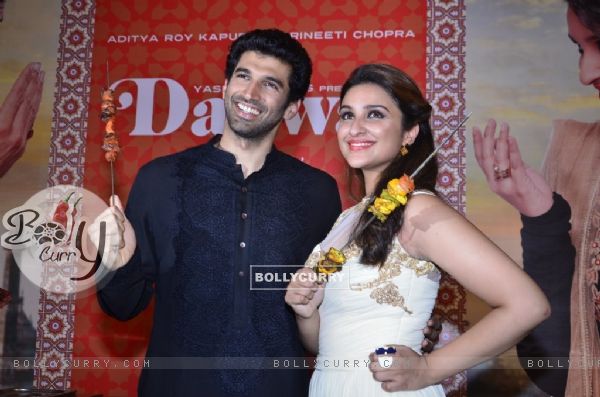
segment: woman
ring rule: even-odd
[[[380,194],[389,180],[412,173],[435,148],[429,123],[431,108],[412,79],[403,72],[391,66],[372,64],[356,68],[342,87],[338,139],[342,154],[358,178],[364,198],[360,203],[344,212],[324,242],[320,244],[288,287],[285,300],[295,311],[301,337],[307,349],[318,353],[316,368],[310,386],[310,396],[374,396],[402,390],[414,390],[411,395],[434,396],[443,395],[441,380],[498,354],[513,346],[529,330],[549,315],[549,306],[541,291],[510,259],[458,213],[433,194],[437,172],[436,162],[432,161],[413,179],[416,188],[405,207],[400,206],[383,222],[377,220],[367,225],[372,215],[367,209],[372,196]],[[485,318],[457,339],[427,356],[417,354],[422,337],[421,330],[427,322],[434,304],[441,270],[447,272],[494,308]],[[340,272],[334,273],[323,286],[308,279],[320,251],[332,246],[339,248],[351,239],[353,243],[343,249],[347,259]],[[395,348],[385,357],[394,359],[380,362],[373,351],[383,346]]]
[[[493,120],[488,123],[483,136],[478,128],[474,128],[474,144],[477,161],[485,174],[490,188],[519,211],[523,222],[522,237],[524,270],[539,284],[550,300],[553,314],[550,319],[539,326],[517,347],[520,357],[543,357],[554,358],[553,363],[557,366],[556,358],[563,358],[563,367],[569,355],[572,363],[595,363],[578,369],[562,370],[553,369],[542,370],[526,368],[530,377],[541,389],[555,396],[563,395],[592,397],[600,394],[600,370],[596,362],[600,354],[600,294],[598,282],[600,251],[600,123],[584,123],[571,120],[554,120],[554,131],[545,157],[542,175],[523,163],[516,140],[509,135],[509,126],[503,123],[497,138],[495,134],[496,124]],[[568,0],[567,21],[569,36],[578,47],[580,80],[583,85],[590,85],[600,92],[600,3],[589,0]]]

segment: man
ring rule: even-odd
[[[188,395],[225,396],[307,396],[307,371],[242,369],[248,360],[219,360],[220,357],[302,357],[303,353],[293,315],[284,302],[284,290],[251,290],[253,266],[267,266],[280,272],[293,272],[302,265],[313,247],[325,237],[341,209],[336,183],[332,177],[277,150],[272,144],[282,119],[294,117],[308,89],[311,75],[311,61],[305,49],[288,34],[275,30],[254,30],[238,38],[231,46],[226,65],[224,95],[226,121],[223,133],[206,144],[152,161],[140,169],[131,191],[125,213],[135,232],[135,239],[125,231],[125,246],[106,265],[119,268],[107,285],[98,292],[99,303],[106,313],[121,320],[130,319],[146,308],[152,297],[156,295],[153,327],[147,353],[148,357],[213,357],[215,369],[145,369],[140,378],[138,394],[142,396],[177,396]],[[132,257],[130,253],[136,238],[138,242]]]

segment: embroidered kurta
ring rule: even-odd
[[[340,201],[335,180],[325,173],[309,166],[275,149],[268,153],[263,168],[245,178],[233,155],[213,147],[220,137],[215,137],[210,143],[155,160],[140,169],[127,202],[126,215],[135,229],[137,248],[130,262],[116,272],[110,282],[98,294],[100,304],[107,313],[119,319],[128,320],[146,308],[152,297],[156,298],[153,326],[146,357],[303,357],[293,312],[284,302],[286,276],[303,264],[313,246],[324,237],[340,212]],[[138,392],[143,396],[189,395],[224,396],[306,395],[307,373],[303,370],[244,370],[232,359],[226,364],[215,362],[215,369],[167,370],[143,369]],[[280,275],[268,278],[265,274]],[[228,365],[234,369],[222,369]]]

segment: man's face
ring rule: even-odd
[[[230,79],[225,82],[224,98],[225,112],[228,126],[237,136],[248,139],[259,139],[275,132],[281,120],[291,112],[296,110],[296,104],[287,104],[289,89],[289,79],[291,72],[291,67],[274,57],[251,51],[243,53]]]

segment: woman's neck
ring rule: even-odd
[[[363,170],[362,172],[363,174],[364,179],[365,189],[366,196],[373,196],[375,192],[374,193],[375,188],[380,176],[379,172]]]

